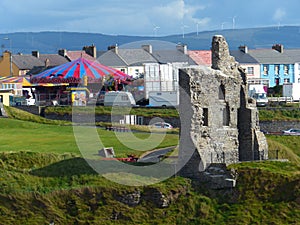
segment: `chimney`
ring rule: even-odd
[[[283,53],[283,45],[279,44],[276,44],[272,46],[272,50],[273,49],[281,53]]]
[[[86,53],[94,58],[97,58],[97,54],[96,47],[93,43],[91,46],[84,46],[83,49]]]
[[[116,53],[117,55],[118,53],[118,45],[116,44],[117,45],[108,46],[108,48],[109,52],[110,50]]]
[[[50,60],[47,58],[46,57],[45,64],[45,68],[48,68],[50,65]]]
[[[67,50],[65,49],[60,49],[59,51],[58,49],[58,54],[64,57],[68,56],[67,55]]]
[[[37,57],[35,58],[39,58],[39,51],[32,51],[32,56]]]
[[[152,54],[152,45],[142,45],[142,49],[143,49],[149,53]]]
[[[248,47],[245,45],[241,46],[239,46],[239,50],[247,54],[248,52]]]
[[[187,45],[183,44],[178,44],[176,47],[177,50],[183,52],[181,53],[187,54]]]

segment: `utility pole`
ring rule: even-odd
[[[12,40],[10,38],[6,37],[2,39],[7,40],[9,40],[10,46],[10,52],[9,50],[10,56],[10,76],[13,76],[12,63]]]

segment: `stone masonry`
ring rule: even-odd
[[[218,35],[213,37],[212,44],[212,67],[196,66],[185,67],[179,70],[180,100],[180,104],[179,108],[181,123],[179,161],[182,168],[180,172],[181,175],[194,178],[197,177],[211,165],[227,165],[241,161],[263,160],[268,158],[268,148],[265,136],[260,131],[258,117],[258,111],[253,100],[248,97],[247,90],[246,76],[244,71],[229,53],[228,45],[223,36]]]

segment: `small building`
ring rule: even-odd
[[[1,57],[0,58],[0,67],[1,75],[4,76],[20,76],[25,75],[31,70],[35,67],[40,67],[45,66],[43,62],[37,58],[31,55],[25,55],[19,54],[15,55],[8,51],[5,51]]]
[[[248,53],[249,53],[248,47],[244,45],[245,46],[239,46],[239,49],[230,51],[230,53],[244,70],[246,74],[247,80],[249,83],[261,84],[262,83],[261,78],[260,67],[260,63]],[[265,79],[264,84],[267,86],[269,86],[269,81]]]
[[[132,76],[134,79],[130,92],[131,90],[137,103],[146,99],[147,101],[149,91],[178,91],[178,83],[179,77],[178,68],[189,65],[196,65],[195,61],[188,54],[187,46],[182,44],[175,44],[167,42],[152,42],[154,43],[139,45],[133,44],[129,46],[125,45],[121,47],[117,46],[109,46],[107,52],[99,52],[97,60],[103,64],[120,70]]]
[[[0,89],[0,103],[1,103],[6,106],[9,106],[10,104],[10,100],[13,95],[13,89]]]
[[[249,50],[249,54],[258,61],[260,65],[260,69],[261,79],[269,79],[269,87],[272,87],[286,83],[294,83],[294,60],[290,57],[288,52],[284,51],[283,45],[277,44],[272,46],[272,49],[261,49]]]

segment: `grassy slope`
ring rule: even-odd
[[[208,192],[192,186],[190,181],[181,177],[171,178],[163,182],[149,186],[133,187],[120,185],[107,180],[98,175],[81,159],[68,154],[63,155],[57,154],[18,152],[15,153],[0,153],[0,206],[1,224],[43,224],[48,223],[52,220],[58,224],[85,224],[86,220],[93,224],[238,224],[297,224],[300,220],[300,185],[299,166],[285,162],[245,163],[230,166],[238,172],[238,186],[233,190]],[[171,204],[165,208],[160,208],[144,196],[156,190],[160,191],[168,198]],[[120,197],[137,191],[141,192],[142,198],[139,204],[135,206],[129,206],[121,202]],[[118,220],[113,219],[117,215]],[[129,174],[122,174],[129,177]]]
[[[178,111],[176,109],[170,108],[163,109],[155,108],[136,108],[116,107],[98,106],[94,107],[88,106],[86,107],[79,107],[74,109],[78,112],[79,112],[87,114],[89,113],[102,114],[111,114],[113,111],[113,114],[128,114],[128,112],[135,115],[143,116],[148,117],[146,116],[155,117],[178,117],[179,115]],[[47,107],[45,111],[45,113],[54,113],[59,115],[63,115],[66,114],[71,115],[72,113],[72,107],[61,107],[58,106],[54,107]]]
[[[170,109],[145,108],[131,108],[133,109],[121,108],[114,108],[113,111],[114,114],[123,114],[125,111],[127,115],[130,109],[131,115],[132,114],[143,116],[158,117],[179,117],[179,112],[175,109],[170,108]],[[259,111],[260,121],[281,120],[295,120],[299,121],[300,115],[300,110],[298,109],[288,110],[284,110],[284,108],[279,108],[275,110],[265,110],[264,108],[260,108]],[[80,108],[76,108],[77,111],[83,113],[109,114],[111,114],[112,109],[109,107],[96,106],[95,108],[91,107]],[[45,113],[54,113],[60,115],[68,114],[71,115],[72,113],[72,107],[47,107]]]
[[[299,156],[300,142],[298,137],[267,136],[270,151],[279,150],[279,157],[290,159],[294,163],[280,162],[244,163],[230,166],[238,172],[237,188],[225,192],[221,191],[207,192],[198,187],[193,189],[189,180],[178,177],[152,186],[135,187],[123,186],[109,181],[96,174],[86,163],[83,159],[65,151],[72,142],[65,137],[66,147],[63,151],[56,149],[58,143],[61,147],[63,141],[55,144],[48,143],[47,147],[52,148],[54,153],[41,153],[43,148],[35,149],[35,153],[15,151],[20,149],[21,141],[16,139],[22,137],[22,132],[29,129],[31,133],[22,142],[32,139],[34,134],[38,136],[43,132],[49,135],[55,126],[1,119],[1,134],[15,135],[12,143],[16,142],[15,148],[10,148],[15,153],[8,153],[4,152],[0,154],[0,210],[1,222],[5,224],[41,224],[48,223],[53,220],[58,224],[83,224],[87,221],[93,224],[150,224],[178,224],[298,224],[300,220],[300,177]],[[172,204],[166,208],[159,208],[147,200],[142,200],[139,205],[131,207],[120,202],[117,196],[138,190],[144,195],[151,188],[159,190],[172,199]],[[70,131],[68,126],[59,126],[57,132],[68,136]],[[129,174],[123,174],[124,178],[131,179]],[[118,220],[112,220],[113,215],[117,215]],[[137,179],[146,179],[141,176]],[[23,131],[17,135],[17,131]],[[70,152],[77,153],[72,151],[70,146]],[[5,141],[4,137],[1,141]]]

